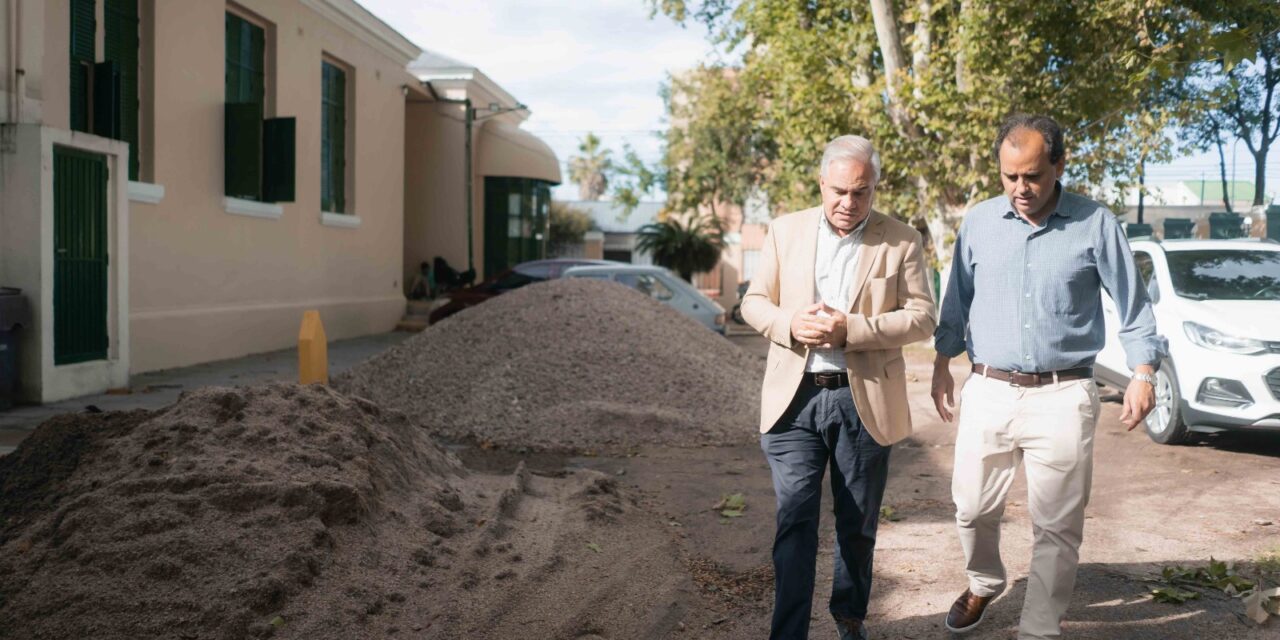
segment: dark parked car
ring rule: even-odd
[[[495,296],[531,283],[560,278],[565,269],[576,266],[597,265],[616,265],[621,263],[612,261],[577,258],[555,258],[524,262],[497,274],[474,286],[452,292],[447,303],[432,311],[429,316],[429,322],[433,324],[461,310],[481,303]]]

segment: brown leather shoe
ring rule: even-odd
[[[945,623],[946,628],[954,633],[966,633],[975,628],[982,620],[986,609],[994,596],[983,597],[972,594],[970,590],[966,589],[953,604],[946,618]]]
[[[840,633],[840,640],[870,640],[865,626],[862,620],[854,618],[836,618],[837,629]]]

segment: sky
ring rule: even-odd
[[[663,16],[649,17],[648,2],[640,0],[359,0],[364,7],[419,46],[474,65],[532,110],[532,115],[522,126],[549,144],[558,156],[566,183],[554,190],[555,199],[577,199],[577,186],[568,183],[567,161],[587,131],[596,133],[620,160],[624,144],[630,144],[650,163],[659,157],[659,134],[665,127],[659,87],[669,73],[680,73],[715,55],[704,28],[694,23],[684,29]],[[1148,166],[1148,182],[1218,179],[1218,159],[1215,151],[1181,158],[1169,164]],[[1228,178],[1253,181],[1254,165],[1244,143],[1237,144],[1233,161],[1231,148],[1226,150]],[[1280,145],[1268,155],[1267,192],[1280,194]]]

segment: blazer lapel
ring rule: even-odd
[[[883,249],[882,241],[885,233],[884,227],[885,219],[883,215],[873,210],[866,224],[858,254],[858,259],[849,295],[850,307],[846,312],[851,312],[855,305],[881,249]]]
[[[815,268],[818,233],[820,218],[823,214],[821,205],[806,212],[804,221],[801,225],[797,239],[798,245],[795,259],[800,263],[802,279],[795,284],[798,292],[803,291],[798,297],[804,300],[803,304],[806,306],[815,302],[816,282]]]

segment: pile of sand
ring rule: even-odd
[[[667,527],[646,515],[605,475],[588,470],[538,477],[519,468],[513,475],[471,474],[402,415],[318,386],[274,385],[256,388],[209,388],[186,394],[165,411],[64,415],[41,425],[15,452],[0,458],[0,639],[178,639],[439,637],[444,638],[572,637],[656,637],[676,624],[670,605],[692,586],[678,564]]]
[[[404,579],[381,582],[366,572],[380,563],[378,544],[350,545],[359,538],[378,539],[388,521],[398,521],[424,545],[432,543],[430,531],[454,527],[452,513],[463,509],[462,497],[452,486],[462,472],[460,465],[399,414],[386,414],[366,401],[347,399],[326,388],[275,385],[253,389],[209,388],[187,394],[165,411],[61,416],[40,427],[20,448],[0,461],[0,637],[45,638],[239,638],[271,635],[271,621],[301,592],[315,588],[326,576],[341,575],[354,596],[344,599],[333,614],[386,601]]]
[[[335,388],[405,412],[436,434],[454,440],[545,450],[619,449],[645,443],[687,446],[741,443],[756,437],[763,362],[666,305],[616,283],[579,279],[564,279],[530,285],[461,312],[334,379]]]

